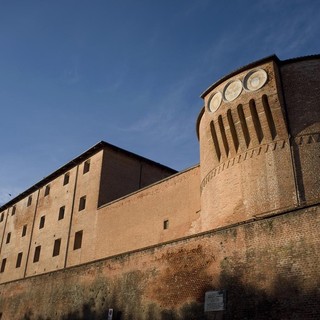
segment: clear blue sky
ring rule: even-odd
[[[192,166],[200,160],[195,130],[196,119],[202,105],[199,95],[215,81],[237,68],[274,53],[282,60],[299,56],[320,53],[320,1],[301,0],[123,0],[0,0],[0,92],[1,126],[0,205],[10,200],[9,192],[14,197],[101,140],[105,141],[179,170]]]

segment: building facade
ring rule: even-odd
[[[210,86],[202,95],[204,104],[197,121],[197,131],[200,147],[200,164],[179,172],[104,142],[99,143],[24,192],[0,208],[0,289],[0,319],[107,319],[109,310],[113,309],[113,319],[234,319],[320,319],[319,229],[320,217],[320,72],[320,55],[281,61],[275,56],[270,56],[231,73]],[[206,291],[220,291],[225,292],[223,310],[204,311]]]

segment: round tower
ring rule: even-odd
[[[264,216],[319,202],[320,198],[320,176],[318,172],[320,165],[320,56],[314,56],[282,61],[280,61],[275,55],[251,64],[219,80],[203,93],[204,107],[199,116],[197,126],[200,145],[201,189],[201,205],[202,229],[205,230]]]

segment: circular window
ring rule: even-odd
[[[246,75],[244,79],[244,88],[249,91],[255,91],[263,87],[266,82],[268,77],[266,71],[262,69],[257,69],[259,70],[253,70]]]
[[[208,107],[210,112],[215,112],[219,107],[221,103],[222,99],[222,94],[219,92],[217,92],[213,94],[209,101]]]
[[[228,83],[225,87],[223,92],[223,96],[224,100],[229,101],[229,102],[234,100],[241,94],[242,88],[242,83],[240,80],[236,80]]]

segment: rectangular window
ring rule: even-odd
[[[4,212],[2,212],[1,215],[0,221],[1,223],[4,219]]]
[[[58,256],[60,252],[61,239],[56,239],[54,243],[53,254],[52,256],[55,257],[53,256]]]
[[[79,204],[79,211],[84,210],[86,205],[86,196],[82,196],[80,199]]]
[[[83,231],[82,230],[75,233],[74,244],[73,250],[75,250],[80,249],[82,245],[82,241]]]
[[[42,229],[44,227],[45,223],[45,216],[43,216],[40,218],[39,229]]]
[[[6,244],[10,243],[11,236],[11,232],[10,231],[7,235],[6,242]]]
[[[32,203],[32,196],[30,196],[28,197],[27,206],[30,206]]]
[[[89,173],[90,167],[90,160],[88,160],[84,162],[83,170],[83,174],[87,173],[88,171]]]
[[[5,257],[2,261],[1,266],[0,273],[3,273],[5,270],[6,263],[6,259]]]
[[[70,176],[69,172],[65,174],[64,177],[63,185],[65,185],[69,183],[69,180]]]
[[[163,225],[163,229],[165,230],[169,228],[169,220],[164,220]]]
[[[16,266],[16,268],[19,268],[21,265],[22,257],[23,253],[21,252],[20,252],[17,257]]]
[[[48,196],[50,192],[50,185],[47,185],[45,188],[44,197]]]
[[[63,207],[60,207],[59,212],[58,220],[60,220],[64,219],[65,210],[65,206],[61,206]]]
[[[16,206],[13,206],[12,209],[11,215],[13,215],[11,216],[15,215],[16,211]]]
[[[22,236],[23,238],[26,234],[27,230],[27,225],[24,225],[22,231]]]
[[[41,246],[37,246],[35,249],[33,261],[34,263],[39,261],[40,258]]]

